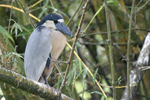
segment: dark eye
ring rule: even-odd
[[[54,20],[55,25],[57,23],[59,22],[56,20]]]

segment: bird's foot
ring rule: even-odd
[[[47,87],[51,87],[50,86],[47,80],[46,79],[46,83]]]

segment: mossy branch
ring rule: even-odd
[[[143,72],[142,69],[145,68],[145,69],[149,67],[147,66],[149,62],[150,48],[150,33],[149,31],[146,37],[142,48],[137,61],[133,63],[132,62],[132,66],[133,66],[131,71],[130,74],[129,78],[130,80],[130,100],[132,100],[134,96],[135,92],[137,89],[138,85],[141,80],[143,76]],[[122,100],[127,100],[128,98],[128,93],[127,95],[128,89],[129,88],[126,88],[121,99]]]
[[[59,91],[52,87],[48,87],[44,84],[31,80],[17,73],[10,70],[8,70],[4,68],[0,67],[0,81],[5,82],[7,84],[11,85],[16,88],[23,90],[41,97],[42,98],[53,100],[55,100],[61,98],[63,100],[72,100],[74,99],[70,98],[67,96],[63,94],[62,93],[60,98],[59,95],[58,97]]]

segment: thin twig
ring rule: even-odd
[[[79,10],[79,7],[80,9],[82,2],[83,4],[83,0],[81,0],[81,1],[77,9],[73,15],[69,20],[66,25],[67,26],[68,26],[76,14]]]
[[[80,37],[82,37],[94,35],[107,35],[109,33],[107,32],[95,32],[97,33],[92,33],[80,34]],[[128,29],[124,29],[126,30],[113,31],[111,31],[111,34],[118,34],[122,32],[126,32],[130,30]],[[145,29],[135,28],[131,28],[131,30],[136,30],[149,32],[150,30],[150,29]],[[68,40],[69,42],[74,40],[75,38],[70,39],[72,40]],[[82,31],[82,33],[83,33],[83,32]]]
[[[97,11],[90,21],[89,23],[81,34],[82,35],[88,28],[93,21],[94,19],[100,12],[103,8],[104,7],[104,3]]]
[[[39,0],[39,1],[29,7],[29,9],[33,8],[35,6],[43,1],[44,0]]]
[[[82,42],[78,41],[80,44],[85,45],[108,45],[108,42],[104,41],[105,42],[92,43],[94,42]],[[114,46],[116,45],[123,46],[127,46],[127,43],[115,43],[117,42],[111,44]],[[140,44],[140,42],[131,42],[131,45],[135,45]]]
[[[57,60],[57,61],[52,60],[52,62],[63,63],[68,64],[68,62],[66,61],[61,61]]]
[[[107,32],[99,32],[97,33],[87,33],[80,36],[82,37],[92,35],[100,35],[98,34],[103,35],[107,35],[109,33]],[[122,32],[126,32],[130,30],[129,29],[125,29],[125,30],[111,31],[111,34],[117,34]],[[131,28],[131,30],[136,30],[149,32],[150,30],[150,29],[145,29],[135,28]]]
[[[53,4],[52,0],[50,0],[50,2],[53,8],[54,8],[54,4]]]
[[[12,10],[13,4],[14,1],[12,0],[11,5],[12,6],[11,9],[9,18],[8,22],[9,20],[8,29],[8,33],[10,33],[10,26],[12,13],[13,8]]]
[[[0,4],[0,7],[12,8],[13,9],[19,11],[23,13],[26,13],[21,9],[13,6],[2,4]],[[39,19],[30,13],[29,12],[29,16],[40,22],[40,19]]]
[[[145,7],[145,5],[148,5],[146,4],[150,2],[150,0],[147,1],[147,2],[137,9],[134,13],[135,14],[139,12],[141,12],[139,11]]]
[[[12,13],[13,9],[12,10],[13,4],[14,1],[12,1],[11,4],[12,8],[11,6],[11,10],[9,18],[8,31],[9,35],[10,33],[10,26]],[[6,42],[7,40],[6,44],[6,48],[5,46],[6,50],[6,54],[8,51],[7,52],[8,46],[8,42],[9,42],[7,37]],[[6,68],[8,60],[6,57],[5,62],[5,68]]]
[[[150,66],[142,66],[141,68],[143,71],[149,69],[150,69]]]
[[[120,54],[122,58],[125,59],[126,59],[126,56],[123,55],[118,45],[119,44],[114,44],[114,46],[119,54],[119,56]]]
[[[130,100],[130,77],[129,79],[130,75],[130,61],[129,63],[130,59],[130,48],[131,34],[131,28],[132,22],[133,12],[134,8],[135,0],[133,0],[131,12],[131,15],[129,25],[128,39],[127,46],[127,93],[128,97],[127,95],[127,100]]]
[[[74,42],[72,46],[72,48],[69,58],[68,64],[65,75],[64,79],[60,88],[60,94],[58,95],[61,95],[61,91],[63,87],[65,84],[67,75],[68,75],[69,70],[71,63],[74,50],[76,43],[79,35],[79,31],[80,32],[83,21],[84,17],[86,13],[86,11],[88,7],[89,0],[87,0],[85,5],[84,8],[83,13],[81,17],[80,23],[79,24],[78,29],[75,36],[76,36]]]
[[[25,8],[21,2],[20,0],[18,0],[18,1],[22,7],[22,8],[24,12],[24,13],[29,21],[32,27],[35,28],[34,24],[30,17],[29,18],[29,14],[25,9]]]
[[[113,54],[112,47],[111,34],[110,28],[109,17],[108,11],[107,0],[105,0],[105,10],[106,18],[107,26],[108,36],[108,40],[109,46],[108,44],[109,49],[109,53],[110,57],[109,55],[111,69],[112,78],[113,92],[113,100],[116,100],[116,94],[115,81],[115,74],[114,65]]]

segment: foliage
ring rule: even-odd
[[[21,74],[24,76],[24,69],[23,60],[25,47],[27,42],[30,35],[33,31],[39,20],[37,18],[41,19],[44,16],[51,13],[56,13],[62,15],[65,20],[65,25],[66,23],[74,35],[73,39],[68,37],[68,43],[65,48],[58,60],[52,74],[49,79],[49,84],[55,88],[59,90],[61,85],[62,80],[65,72],[71,48],[68,44],[72,45],[83,11],[84,6],[86,1],[76,0],[38,0],[40,1],[32,0],[8,0],[10,1],[0,0],[0,5],[0,66],[11,70]],[[68,74],[67,79],[67,85],[63,88],[62,92],[70,97],[78,100],[80,98],[88,100],[104,100],[106,99],[112,100],[113,96],[112,95],[113,91],[112,89],[111,62],[108,45],[109,41],[107,37],[107,32],[105,10],[105,5],[104,0],[92,0],[89,5],[81,28],[80,35],[77,41],[75,48],[75,53],[72,60],[71,67]],[[127,82],[127,76],[126,72],[127,68],[127,64],[126,60],[127,52],[128,30],[129,26],[130,15],[132,4],[132,0],[119,0],[121,1],[108,0],[108,12],[111,32],[112,46],[114,65],[115,84],[116,88],[117,100],[121,98],[125,88],[121,86],[125,86]],[[135,4],[133,17],[132,22],[130,48],[130,62],[136,61],[141,50],[145,36],[149,30],[150,23],[149,18],[150,20],[150,4],[148,0],[136,0]],[[32,98],[38,100],[42,99],[39,97],[15,88],[2,82],[0,83],[2,91],[0,95],[3,95],[7,100],[26,99],[30,99]],[[144,76],[139,85],[137,91],[135,91],[135,95],[134,99],[143,100],[150,99],[149,70],[147,70],[144,75]],[[107,94],[107,98],[105,97],[104,93]],[[133,68],[131,65],[131,70]],[[19,9],[12,8],[14,7]]]

